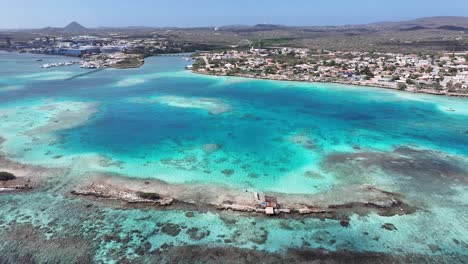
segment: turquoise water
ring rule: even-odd
[[[373,214],[365,216],[352,216],[350,228],[342,228],[338,221],[313,219],[299,220],[269,219],[201,212],[187,219],[183,210],[123,210],[98,206],[82,209],[83,201],[69,197],[57,187],[45,192],[0,196],[2,220],[0,230],[4,232],[21,224],[40,230],[44,240],[62,239],[71,233],[85,240],[92,240],[92,259],[109,263],[121,257],[138,258],[138,248],[146,241],[148,251],[164,248],[164,244],[175,246],[199,245],[246,248],[271,252],[284,252],[289,248],[324,248],[331,251],[344,250],[402,255],[421,255],[430,259],[436,256],[445,261],[462,262],[466,259],[468,228],[466,224],[468,160],[468,100],[403,93],[380,89],[328,84],[311,84],[196,75],[183,70],[187,62],[180,58],[162,57],[148,58],[143,68],[128,70],[104,70],[77,78],[68,79],[87,71],[74,66],[39,70],[38,65],[68,58],[0,53],[0,136],[5,139],[1,151],[10,159],[28,164],[71,169],[64,178],[75,180],[90,172],[104,172],[117,173],[126,177],[163,180],[169,183],[222,185],[244,190],[293,194],[322,194],[339,187],[355,184],[369,184],[405,195],[409,203],[422,209],[411,215],[384,217]],[[184,227],[176,237],[161,233],[159,223],[169,223]],[[202,239],[192,239],[186,230],[196,227],[204,235]],[[391,232],[380,228],[387,221],[396,225],[399,231]],[[261,244],[254,241],[265,232],[268,236]],[[235,234],[253,222],[257,223],[248,231]],[[103,159],[119,165],[104,166]],[[412,152],[401,152],[398,148],[410,148]],[[104,238],[111,233],[121,239]],[[339,154],[344,158],[333,161],[332,157]],[[121,240],[137,230],[131,239]],[[359,156],[354,162],[349,161],[354,154]]]

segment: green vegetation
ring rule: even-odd
[[[362,75],[366,75],[366,79],[370,79],[374,77],[374,74],[373,73],[368,66],[365,66],[363,70],[360,71],[361,76]]]
[[[274,38],[270,39],[262,39],[256,40],[252,43],[254,47],[260,48],[264,47],[273,46],[278,46],[282,45],[282,46],[286,45],[292,41],[293,40],[295,40],[292,38]]]
[[[407,89],[407,85],[403,83],[398,83],[397,85],[397,89],[400,90],[402,90],[403,91]]]
[[[193,69],[196,70],[201,69],[206,67],[206,65],[205,61],[201,59],[197,59],[192,65]]]
[[[7,172],[2,171],[1,173],[0,171],[0,181],[7,181],[16,179],[16,176],[14,174]]]
[[[162,198],[161,197],[160,195],[156,193],[146,192],[140,192],[139,191],[138,196],[144,199],[154,200],[158,200]]]
[[[455,68],[450,68],[449,71],[450,74],[455,75],[457,74],[458,70]]]

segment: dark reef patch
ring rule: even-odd
[[[167,223],[163,225],[162,226],[161,231],[166,234],[172,236],[178,236],[181,231],[181,227],[179,225],[171,223]]]
[[[234,174],[235,172],[234,170],[230,169],[226,169],[222,171],[223,174],[228,177]]]
[[[187,212],[186,211],[185,216],[189,218],[194,217],[194,213],[192,212]]]
[[[380,171],[393,176],[401,177],[400,181],[402,189],[418,189],[426,192],[445,193],[449,193],[453,190],[445,186],[448,184],[460,185],[458,184],[468,185],[468,161],[436,151],[426,150],[422,150],[406,147],[399,147],[390,152],[370,152],[348,153],[335,153],[327,156],[322,165],[323,169],[332,172],[339,177],[347,177],[342,179],[347,184],[358,184],[367,182],[368,178]]]
[[[194,227],[187,230],[187,234],[189,235],[192,240],[196,240],[197,241],[201,240],[206,237],[210,235],[210,231],[208,230],[201,230],[198,228]]]
[[[443,259],[437,256],[407,255],[390,255],[382,253],[364,252],[338,251],[334,252],[323,249],[307,249],[289,250],[282,254],[249,249],[244,249],[233,247],[219,247],[184,246],[180,247],[167,247],[162,255],[158,251],[146,256],[143,260],[148,260],[154,263],[179,263],[183,264],[188,263],[259,263],[311,263],[330,264],[334,263],[361,264],[380,263],[378,264],[411,263],[440,263]],[[136,259],[131,262],[139,263],[144,261],[141,259]],[[455,263],[461,263],[460,259],[454,258]],[[225,241],[225,243],[230,243],[230,241]]]
[[[320,179],[322,176],[319,172],[313,171],[306,171],[304,174],[305,177],[316,179]]]
[[[96,250],[90,242],[79,236],[72,235],[47,239],[43,231],[28,224],[16,224],[11,228],[0,233],[2,238],[0,244],[0,263],[93,263],[93,259]]]
[[[390,231],[394,231],[398,230],[393,224],[389,223],[386,223],[382,225],[382,228]]]
[[[262,228],[259,228],[261,229],[255,231],[255,236],[249,240],[252,242],[260,245],[265,244],[268,238],[268,232],[266,229]]]

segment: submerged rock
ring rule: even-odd
[[[187,212],[186,211],[185,216],[189,218],[194,217],[194,213],[192,212]]]
[[[317,148],[316,147],[314,140],[311,138],[305,133],[301,133],[291,136],[289,139],[289,141],[302,147],[309,150],[313,150]]]
[[[222,146],[220,144],[216,144],[212,143],[214,144],[207,144],[203,145],[203,151],[208,154],[213,153],[221,149]]]
[[[382,228],[390,231],[394,231],[398,230],[393,224],[389,223],[386,223],[381,226]]]
[[[229,176],[233,175],[235,171],[231,169],[226,169],[221,172],[224,174],[224,175],[229,177]]]
[[[250,239],[250,241],[256,244],[260,245],[265,244],[268,238],[269,231],[263,229],[260,234],[256,233],[255,236]]]
[[[194,240],[198,241],[208,236],[209,236],[210,232],[209,230],[199,230],[199,228],[194,227],[189,229],[188,229],[186,233],[189,235],[192,240]]]
[[[322,176],[319,172],[313,171],[306,171],[304,174],[305,177],[318,179],[322,177]]]
[[[181,231],[181,229],[179,225],[171,223],[167,223],[162,226],[161,231],[166,234],[172,236],[178,236]]]
[[[248,176],[249,178],[253,178],[254,179],[259,177],[260,175],[256,173],[249,173]]]
[[[346,218],[344,220],[343,218],[340,222],[340,225],[344,227],[349,227],[349,222],[350,220]]]
[[[280,223],[280,228],[286,230],[294,230],[294,228],[290,226],[287,222],[283,221],[281,222]]]
[[[436,253],[442,250],[441,249],[438,245],[437,245],[432,244],[428,245],[429,249],[433,252],[431,253]]]

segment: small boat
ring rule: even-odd
[[[35,61],[39,62],[44,61],[42,59],[38,59]]]
[[[97,67],[98,66],[90,65],[81,65],[80,68],[91,69],[96,69]]]

